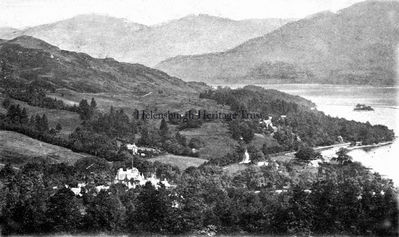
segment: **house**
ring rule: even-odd
[[[132,179],[137,180],[144,179],[143,175],[139,173],[138,169],[133,167],[131,168],[133,169],[128,169],[124,170],[123,168],[118,169],[117,174],[115,178],[115,180],[120,181],[130,180]]]
[[[77,187],[73,188],[70,188],[70,187],[66,185],[66,188],[68,188],[77,196],[82,196],[81,192],[82,188],[83,188],[87,185],[84,183],[78,183]]]
[[[70,187],[67,185],[65,185],[65,187],[70,189],[76,196],[82,196],[82,189],[86,187],[86,183],[78,183],[77,187]],[[98,193],[102,190],[108,190],[109,188],[109,186],[107,185],[100,185],[95,187],[96,192]]]
[[[273,126],[272,121],[272,117],[270,116],[268,116],[268,119],[264,119],[259,122],[260,124],[266,126],[264,127]]]
[[[272,116],[269,116],[267,120],[265,119],[261,121],[260,122],[261,125],[267,129],[271,128],[273,131],[274,132],[278,131],[277,130],[277,127],[273,125],[272,120]]]
[[[162,181],[153,174],[149,177],[145,179],[144,175],[139,172],[137,168],[133,167],[130,169],[126,169],[126,170],[122,168],[118,169],[116,176],[114,180],[114,183],[121,183],[126,185],[129,189],[134,188],[138,185],[142,186],[149,182],[156,188],[158,188],[160,183],[164,185],[167,188],[173,187],[166,179],[162,180]]]
[[[138,148],[135,144],[135,143],[131,144],[128,144],[126,145],[128,150],[132,152],[133,155],[136,155],[138,152]]]
[[[198,150],[194,148],[192,148],[191,151],[193,154],[197,154],[198,152]]]
[[[265,161],[261,161],[257,163],[257,166],[260,167],[264,166],[268,166],[269,162]]]
[[[146,153],[149,154],[160,154],[160,151],[158,149],[145,147],[139,147],[134,143],[132,144],[126,144],[127,149],[134,155],[139,155],[143,157],[147,156],[146,155]]]

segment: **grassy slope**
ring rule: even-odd
[[[219,111],[226,110],[222,105],[217,105],[215,101],[207,99],[199,99],[197,93],[176,93],[172,95],[168,94],[160,94],[157,92],[151,93],[143,96],[132,93],[127,93],[123,92],[119,93],[80,93],[65,89],[60,89],[53,93],[49,93],[47,96],[63,100],[67,104],[77,103],[78,104],[81,99],[86,99],[90,101],[92,97],[96,100],[98,109],[104,112],[108,112],[111,106],[115,108],[123,108],[128,115],[131,115],[134,109],[142,110],[148,107],[153,111],[176,111],[183,112],[193,108],[198,109],[216,110]]]
[[[64,137],[68,137],[70,133],[71,133],[80,125],[81,121],[78,114],[76,113],[64,110],[59,110],[42,108],[34,106],[31,106],[24,102],[16,100],[12,100],[12,103],[19,104],[22,108],[26,108],[29,116],[37,114],[41,115],[45,113],[49,121],[49,126],[54,128],[58,122],[62,127],[61,133],[60,135]],[[6,110],[0,106],[0,113],[6,113]],[[0,105],[4,99],[0,94]]]
[[[197,167],[206,162],[207,160],[199,158],[190,157],[186,156],[180,156],[169,154],[165,154],[167,155],[162,155],[154,158],[148,159],[149,161],[154,162],[158,161],[165,164],[169,164],[173,165],[178,166],[180,170],[184,170],[192,166]]]
[[[9,162],[15,165],[21,165],[31,159],[39,157],[43,158],[48,159],[53,162],[64,162],[72,164],[76,162],[79,159],[85,157],[89,157],[90,155],[82,153],[77,153],[65,148],[49,144],[26,136],[15,132],[7,131],[0,131],[0,163],[5,163]]]

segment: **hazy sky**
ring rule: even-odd
[[[6,26],[19,28],[52,22],[72,17],[79,14],[96,13],[128,19],[135,22],[150,25],[185,16],[189,14],[197,14],[201,13],[235,19],[262,18],[300,18],[321,11],[328,10],[335,11],[362,0],[0,0],[0,27]]]

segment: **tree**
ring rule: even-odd
[[[138,230],[156,232],[163,232],[166,228],[167,222],[172,204],[168,195],[167,194],[167,190],[163,187],[156,189],[151,183],[147,182],[144,186],[138,197],[137,209],[136,210],[133,224]]]
[[[26,108],[23,108],[21,114],[20,121],[23,125],[24,124],[28,123],[29,119],[28,114]]]
[[[141,131],[141,136],[138,142],[140,144],[146,146],[150,145],[152,143],[149,136],[149,132],[147,126],[144,126]]]
[[[9,106],[7,110],[7,114],[6,116],[10,122],[15,124],[16,123],[21,123],[22,110],[21,109],[19,105],[19,104],[15,106],[13,104]]]
[[[45,132],[49,130],[49,126],[48,121],[46,114],[43,114],[42,116],[40,125],[41,129],[40,131]]]
[[[55,136],[57,134],[57,130],[54,128],[50,128],[49,133],[50,135]]]
[[[87,210],[87,214],[84,221],[87,226],[86,229],[94,231],[117,231],[123,226],[125,210],[123,205],[116,195],[107,192],[103,190],[93,198],[92,202],[88,204]]]
[[[320,157],[320,153],[314,151],[313,148],[307,146],[303,146],[295,153],[295,157],[300,160],[304,161],[308,161],[316,159],[319,155]]]
[[[204,144],[204,142],[199,138],[194,137],[194,138],[191,139],[189,143],[189,147],[191,148],[200,149]]]
[[[254,131],[248,126],[249,125],[245,123],[242,127],[242,132],[241,132],[243,139],[247,144],[251,142],[251,141],[254,137]]]
[[[35,126],[34,126],[37,131],[42,131],[41,128],[41,119],[40,115],[36,114],[35,117]]]
[[[352,163],[352,157],[348,155],[348,150],[344,148],[342,148],[336,153],[337,157],[332,158],[331,160],[335,161],[342,165],[344,165]]]
[[[79,110],[80,117],[82,120],[86,120],[90,119],[90,118],[92,114],[92,109],[89,105],[87,101],[88,100],[82,99],[79,104]]]
[[[48,223],[48,228],[55,232],[65,232],[63,231],[71,232],[75,232],[78,228],[81,222],[81,215],[79,209],[78,203],[73,192],[67,188],[63,188],[58,191],[49,199],[48,208],[46,215],[49,218]]]
[[[255,146],[251,145],[249,146],[248,147],[248,152],[251,159],[251,162],[256,163],[256,162],[265,161],[265,156],[262,151],[258,150]]]
[[[177,132],[175,136],[175,138],[179,144],[185,147],[186,145],[187,147],[187,140],[185,136],[181,134],[179,133],[181,132]]]
[[[167,123],[164,118],[161,120],[160,129],[160,135],[163,140],[165,140],[167,138],[168,132],[168,127]]]
[[[90,107],[94,110],[96,108],[97,104],[94,98],[91,99]]]
[[[62,129],[62,127],[60,123],[57,123],[56,128],[54,128],[58,131],[56,132],[60,132]]]
[[[32,114],[29,121],[29,126],[33,127],[35,124],[35,118]]]

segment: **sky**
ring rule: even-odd
[[[301,18],[318,12],[327,10],[334,11],[347,7],[362,0],[0,0],[0,27],[8,27],[21,28],[54,22],[82,14],[101,14],[121,18],[125,18],[131,21],[147,25],[158,24],[170,20],[180,18],[192,14],[206,14],[234,19],[237,20],[255,18]]]

